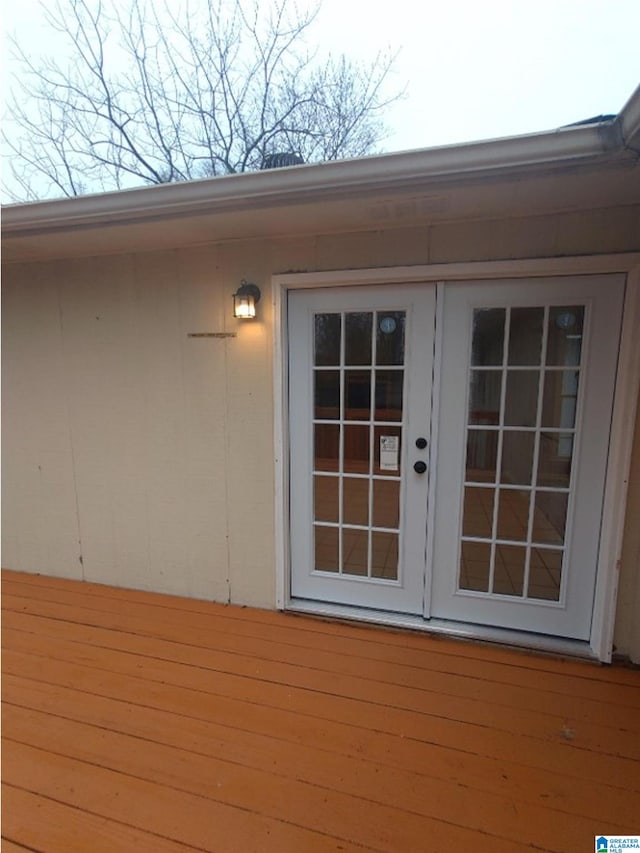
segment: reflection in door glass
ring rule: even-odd
[[[503,359],[504,333],[506,312],[504,308],[476,309],[473,316],[472,365],[477,366],[502,365]]]
[[[526,553],[527,548],[502,544],[496,545],[493,591],[496,594],[518,596],[523,596],[523,590]]]
[[[315,439],[314,440],[315,449],[314,466],[316,471],[332,471],[337,472],[339,468],[339,448],[340,426],[331,424],[316,424],[314,428]]]
[[[404,371],[398,371],[376,370],[375,400],[375,421],[400,421],[402,417],[403,387]]]
[[[563,552],[559,550],[532,548],[531,554],[528,589],[527,593],[530,598],[554,601],[558,601],[560,597],[560,590],[562,567]]]
[[[370,427],[367,425],[352,425],[348,424],[343,427],[344,433],[343,472],[346,473],[369,474],[369,455]]]
[[[540,601],[559,601],[570,511],[571,470],[579,395],[584,307],[531,306],[520,308],[490,308],[474,311],[471,362],[468,367],[470,383],[464,499],[462,510],[462,544],[458,583],[459,589],[498,595],[521,596]]]
[[[499,421],[501,399],[502,371],[475,370],[471,372],[469,402],[469,423],[481,425],[497,425]]]
[[[399,480],[383,479],[373,479],[373,526],[377,527],[392,528],[398,529],[399,525],[400,485]]]
[[[462,589],[487,592],[489,587],[491,556],[491,545],[486,543],[463,541],[461,549],[461,563],[459,581],[459,587]]]
[[[319,420],[338,420],[340,417],[340,371],[326,370],[320,371],[316,370],[314,373],[315,382],[314,397],[314,403],[315,407],[314,414],[315,418]]]
[[[376,365],[403,365],[404,359],[405,315],[405,311],[396,311],[394,312],[378,312],[377,319]]]
[[[469,537],[490,538],[492,534],[492,528],[494,505],[494,489],[486,488],[477,488],[467,486],[464,491],[463,530],[463,535]]]
[[[507,380],[504,421],[505,425],[512,426],[535,427],[538,404],[539,379],[540,375],[539,371],[521,370],[508,370],[507,375]]]
[[[544,379],[544,389],[542,409],[542,426],[551,428],[572,429],[575,423],[579,375],[577,370],[546,371]]]
[[[475,429],[469,429],[467,436],[466,477],[467,482],[495,482],[497,466],[497,450],[499,433],[493,430]]]
[[[317,571],[339,572],[339,554],[338,537],[339,529],[336,527],[327,527],[318,525],[314,525],[315,549],[315,567]]]
[[[549,312],[547,356],[546,365],[569,366],[575,366],[579,365],[581,357],[584,315],[584,306],[570,306],[568,307],[552,307]]]
[[[339,508],[339,481],[338,477],[328,476],[314,476],[314,516],[317,521],[338,522]]]
[[[349,313],[345,315],[345,365],[370,365],[372,361],[372,331],[373,315],[370,311],[366,313]]]
[[[363,576],[368,575],[368,530],[352,529],[344,526],[342,530],[343,542],[343,573],[352,575]]]
[[[341,318],[341,314],[333,313],[331,314],[315,314],[315,366],[340,365]]]
[[[398,535],[395,533],[379,532],[372,532],[372,577],[390,580],[397,580],[398,576]]]
[[[362,478],[345,477],[342,479],[343,491],[343,523],[368,526],[369,522],[369,478]]]
[[[535,494],[533,521],[532,539],[537,543],[544,543],[562,545],[564,542],[569,493],[547,490],[537,490]]]
[[[369,420],[371,413],[371,375],[370,371],[358,370],[346,370],[345,375],[345,420]]]
[[[501,484],[527,485],[531,483],[535,440],[535,433],[512,430],[504,430],[502,436],[502,455],[500,471],[500,480]]]
[[[514,366],[519,365],[538,366],[541,362],[541,352],[544,312],[544,308],[511,308],[509,343],[508,364]]]

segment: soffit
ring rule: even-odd
[[[3,230],[3,261],[14,262],[174,248],[242,239],[289,238],[298,236],[426,226],[445,222],[526,217],[635,204],[640,201],[640,170],[636,156],[608,156],[586,164],[552,163],[473,174],[418,175],[356,187],[334,185],[324,192],[320,181],[307,193],[255,193],[207,202],[206,195],[195,207],[175,208],[149,205],[144,212],[127,213],[126,207],[112,217],[78,217],[67,221],[53,217],[47,222],[10,222]],[[145,191],[113,194],[126,200],[136,198]],[[403,155],[389,155],[389,166]],[[4,216],[13,219],[11,207]],[[298,167],[318,170],[323,167]]]

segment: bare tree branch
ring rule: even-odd
[[[290,0],[202,0],[195,6],[136,0],[56,0],[45,7],[45,18],[52,30],[68,42],[70,53],[67,62],[45,56],[34,62],[15,42],[12,50],[23,72],[15,83],[4,127],[5,156],[10,164],[5,190],[12,200],[153,184],[259,169],[271,154],[293,152],[307,162],[346,158],[371,153],[384,136],[383,111],[400,95],[387,92],[395,56],[380,54],[366,68],[343,57],[322,59],[306,45],[320,6],[299,14]]]

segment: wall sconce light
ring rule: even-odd
[[[239,288],[233,295],[234,305],[234,317],[241,319],[253,319],[256,315],[256,303],[260,300],[261,294],[259,287],[257,285],[250,283],[243,279]]]

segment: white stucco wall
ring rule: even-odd
[[[10,568],[264,607],[275,607],[272,316],[268,281],[273,273],[638,250],[638,209],[630,208],[495,222],[470,222],[286,239],[245,241],[143,254],[7,265],[3,277],[3,565]],[[640,595],[637,523],[629,520],[620,588],[626,602],[620,606],[615,642],[623,653],[639,642],[637,630]],[[259,283],[263,294],[257,322],[243,323],[231,318],[231,295],[243,278]],[[224,339],[187,337],[191,332],[235,332],[237,337]],[[640,436],[636,435],[633,480],[640,478]],[[632,486],[630,512],[638,512],[637,487]]]

